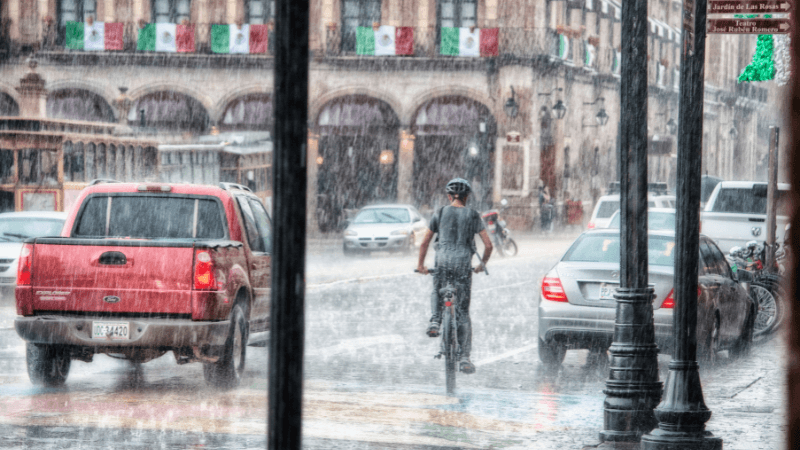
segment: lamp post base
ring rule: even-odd
[[[697,433],[693,433],[669,431],[665,431],[661,429],[657,429],[642,437],[640,446],[641,450],[722,450],[723,446],[722,439],[714,436],[708,431]]]

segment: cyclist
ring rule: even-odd
[[[468,374],[475,372],[475,367],[470,360],[472,334],[469,313],[471,286],[471,261],[473,254],[477,253],[474,235],[479,234],[485,247],[484,253],[479,266],[474,269],[475,274],[483,271],[490,257],[493,247],[479,213],[473,209],[465,206],[471,190],[470,182],[461,178],[456,178],[448,182],[445,189],[450,205],[438,209],[432,218],[420,249],[417,271],[423,275],[429,273],[424,263],[429,244],[436,233],[436,247],[434,285],[431,301],[432,315],[426,334],[431,337],[438,337],[441,322],[442,306],[438,291],[448,283],[452,283],[458,294],[457,333],[462,351],[459,360],[459,370]]]

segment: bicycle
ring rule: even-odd
[[[439,353],[433,357],[440,360],[444,355],[446,374],[446,391],[449,396],[454,393],[456,386],[456,368],[461,352],[461,345],[458,339],[457,302],[458,304],[457,288],[449,281],[445,286],[439,290],[439,295],[443,302],[442,321],[442,325],[440,329],[441,340]],[[428,273],[432,275],[436,272],[436,268],[428,269]],[[484,272],[488,275],[488,271],[484,268]]]

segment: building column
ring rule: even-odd
[[[20,7],[20,0],[9,0],[8,9],[8,13],[10,21],[10,39],[18,42],[21,36],[20,31],[21,12]]]
[[[105,22],[116,22],[115,0],[105,0],[103,16]]]
[[[32,71],[24,77],[20,79],[20,85],[16,89],[20,94],[20,99],[19,108],[21,117],[32,118],[46,118],[46,101],[47,91],[45,88],[45,80],[35,73],[36,63],[31,61],[30,66]]]
[[[495,143],[494,182],[492,200],[494,204],[499,204],[502,198],[502,185],[503,163],[503,154],[505,143],[505,136],[501,137],[497,137]]]
[[[309,235],[315,235],[319,234],[319,227],[316,214],[317,208],[317,202],[319,155],[319,135],[310,131],[308,132],[307,156],[307,175],[308,179],[307,212],[307,231]]]
[[[399,133],[400,135],[400,142],[399,155],[397,167],[398,174],[397,191],[397,198],[399,203],[405,203],[410,204],[414,201],[412,193],[413,187],[414,142],[415,138],[408,129],[401,129]]]

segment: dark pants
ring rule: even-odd
[[[471,323],[469,315],[469,308],[471,296],[471,280],[472,272],[469,264],[463,266],[452,268],[437,266],[434,278],[434,288],[431,297],[432,316],[430,321],[441,324],[444,303],[440,296],[439,291],[450,283],[456,289],[457,305],[456,310],[458,339],[461,345],[461,357],[470,357],[472,336],[471,329]]]

